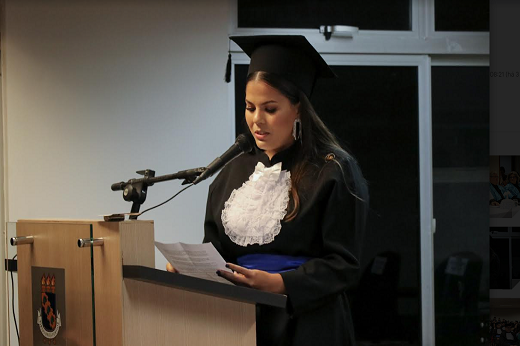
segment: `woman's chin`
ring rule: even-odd
[[[255,139],[256,146],[260,149],[265,151],[266,150],[268,149],[268,145],[266,145],[265,141],[261,141],[257,139]]]

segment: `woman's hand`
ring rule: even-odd
[[[282,278],[280,274],[273,274],[259,270],[252,270],[233,264],[229,263],[225,265],[235,272],[231,273],[223,271],[217,271],[218,275],[237,285],[249,287],[268,292],[281,294],[285,294],[285,286]]]
[[[174,267],[168,262],[166,266],[166,270],[170,272],[177,273],[178,273],[178,272],[175,267]]]

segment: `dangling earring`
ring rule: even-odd
[[[302,140],[302,127],[301,120],[298,118],[296,118],[293,124],[293,130],[292,134],[295,141],[299,139]]]

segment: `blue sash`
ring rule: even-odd
[[[279,273],[294,270],[312,258],[311,257],[299,256],[274,255],[272,254],[249,254],[237,258],[237,264],[248,269],[255,269],[265,271],[271,273]]]

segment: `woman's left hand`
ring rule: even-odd
[[[264,271],[248,269],[231,263],[226,263],[228,268],[234,271],[234,273],[230,273],[225,271],[218,271],[220,276],[235,284],[273,293],[285,294],[285,286],[282,278],[280,274],[272,274]]]

